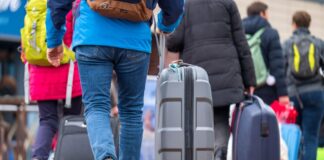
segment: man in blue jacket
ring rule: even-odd
[[[243,24],[246,34],[253,35],[261,29],[265,29],[261,37],[261,47],[264,61],[268,70],[270,75],[275,79],[271,81],[267,81],[267,84],[259,87],[255,90],[255,94],[259,96],[269,105],[275,100],[279,100],[280,103],[285,105],[290,103],[287,90],[287,85],[285,79],[285,72],[284,59],[278,31],[272,28],[268,20],[268,6],[262,2],[258,1],[253,3],[248,7],[247,11],[248,17],[243,20]]]
[[[139,160],[143,129],[142,116],[143,98],[151,48],[151,34],[149,21],[137,22],[103,16],[91,9],[86,0],[82,0],[79,6],[75,11],[75,23],[72,47],[76,54],[76,58],[78,62],[81,81],[83,92],[83,102],[85,105],[85,117],[87,125],[88,134],[93,153],[96,160],[117,160],[113,140],[109,119],[110,111],[111,107],[109,90],[113,70],[115,70],[118,78],[118,83],[119,103],[118,103],[121,126],[119,160]],[[48,59],[54,66],[58,66],[63,53],[62,44],[62,38],[64,34],[64,30],[65,16],[72,7],[73,0],[49,0],[48,5],[46,25],[47,35]],[[158,28],[163,32],[172,32],[179,22],[183,11],[183,0],[146,0],[146,7],[153,10],[158,2],[162,11],[158,14]],[[124,0],[125,2],[134,3],[138,3],[140,0]],[[105,8],[110,6],[100,6]]]

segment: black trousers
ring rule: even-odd
[[[229,117],[229,113],[230,107],[228,106],[223,106],[221,107],[214,107],[214,125],[215,133],[214,131],[215,141],[215,160],[226,160],[227,148],[227,146],[230,134]]]

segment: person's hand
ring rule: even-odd
[[[151,112],[149,111],[145,113],[144,118],[144,124],[145,128],[151,131],[153,130],[151,122]]]
[[[61,61],[63,57],[63,53],[64,49],[63,50],[63,45],[60,45],[54,48],[48,48],[47,51],[47,58],[50,64],[51,64],[56,67],[60,66]]]
[[[113,106],[113,108],[111,110],[111,116],[113,117],[117,117],[118,115],[118,107],[117,106]]]
[[[170,66],[168,65],[175,61],[179,60],[179,53],[173,52],[168,51],[167,53],[166,51],[165,60],[164,68],[168,68]]]
[[[169,37],[167,36],[171,35],[172,32],[168,32],[160,31],[160,33],[164,35],[165,37]]]
[[[288,96],[280,96],[279,99],[279,103],[282,105],[289,105],[290,104],[290,100]]]
[[[251,86],[247,89],[246,89],[245,93],[248,94],[252,96],[254,94],[255,88],[256,87]]]
[[[248,93],[251,95],[253,95],[255,90],[255,87],[251,86],[250,85]]]

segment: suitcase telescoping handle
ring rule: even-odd
[[[154,33],[157,49],[159,56],[159,73],[161,73],[164,67],[165,63],[165,49],[166,39],[165,34],[161,33],[159,35],[159,39],[158,37],[157,28],[157,24],[155,16],[153,16],[154,29]]]
[[[154,29],[154,33],[157,49],[159,56],[159,73],[161,73],[164,68],[165,64],[166,42],[166,35],[163,33],[161,32],[158,36],[157,29],[157,25],[155,16],[153,16]],[[173,61],[171,67],[172,69],[172,65],[176,68],[181,67],[185,67],[192,66],[191,64],[185,63],[181,59],[179,60]]]
[[[157,29],[157,25],[155,16],[153,16],[154,30],[154,35],[156,43],[158,53],[159,57],[159,73],[161,73],[164,68],[165,64],[166,45],[166,35],[164,33],[160,32],[160,33],[158,36]],[[169,67],[175,69],[175,68],[184,67],[188,67],[193,65],[186,63],[182,62],[184,61],[180,59],[178,60],[170,62],[172,63],[169,66]]]

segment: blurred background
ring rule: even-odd
[[[27,106],[26,111],[18,110],[23,103],[24,89],[24,66],[20,59],[19,47],[20,45],[20,30],[23,26],[25,13],[24,6],[27,0],[0,0],[0,160],[26,159],[26,157],[30,157],[30,149],[38,124],[37,109],[34,105]],[[305,10],[310,13],[312,17],[311,32],[319,38],[324,39],[324,0],[262,0],[269,5],[270,24],[279,31],[282,43],[292,34],[291,21],[292,14],[298,10]],[[155,87],[156,79],[154,76],[157,72],[156,68],[157,64],[157,56],[155,44],[153,41],[153,53],[151,59],[150,77],[147,84],[145,95],[145,103],[143,120],[145,121],[145,129],[142,150],[142,160],[153,160],[154,143],[155,105],[154,107],[155,97]],[[246,7],[255,0],[235,0],[238,5],[242,18],[246,17]],[[324,131],[321,132],[323,137]]]
[[[292,17],[293,13],[299,10],[303,10],[308,12],[312,16],[312,20],[310,29],[313,34],[322,39],[324,39],[324,0],[261,0],[269,5],[269,10],[270,22],[274,28],[276,28],[279,32],[281,37],[281,41],[287,40],[292,33],[292,26],[291,28],[292,21]],[[235,0],[238,5],[242,18],[246,16],[246,9],[248,5],[249,5],[256,0]]]

